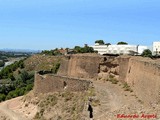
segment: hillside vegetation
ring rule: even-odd
[[[34,72],[30,72],[25,70],[24,67],[24,60],[20,60],[19,62],[15,62],[15,63],[8,66],[3,69],[0,73],[0,101],[8,100],[9,99],[26,94],[27,93],[33,88],[34,76]]]
[[[28,59],[24,61],[25,69],[28,71],[51,71],[55,65],[56,63],[60,63],[61,57],[60,55],[59,57],[57,56],[58,57],[47,55],[43,56],[45,55],[34,55],[28,58]]]
[[[60,65],[59,60],[61,59],[53,56],[34,55],[26,59],[22,60],[19,61],[7,66],[3,69],[0,72],[0,101],[2,101],[17,97],[17,96],[21,96],[28,93],[29,91],[33,89],[34,79],[34,71],[41,71],[45,73],[46,71],[52,73],[56,73]]]

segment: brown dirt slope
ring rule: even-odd
[[[12,120],[14,120],[13,116],[15,116],[17,120],[20,118],[31,120],[33,119],[35,120],[39,120],[43,119],[48,120],[66,120],[70,119],[75,120],[88,120],[89,118],[89,112],[87,111],[88,107],[88,98],[92,98],[92,100],[91,104],[93,108],[93,114],[94,120],[121,120],[117,118],[117,114],[133,115],[135,114],[140,116],[135,120],[142,120],[140,117],[143,114],[147,115],[151,115],[152,114],[157,115],[157,118],[151,119],[153,118],[149,118],[152,120],[156,120],[160,119],[160,109],[159,105],[146,106],[134,93],[134,90],[133,92],[127,91],[123,88],[123,84],[119,82],[118,84],[113,84],[109,81],[104,82],[100,81],[94,81],[93,83],[95,88],[91,88],[88,92],[84,93],[73,93],[69,92],[57,93],[39,94],[38,96],[34,96],[34,95],[35,94],[31,93],[26,96],[22,98],[14,99],[0,104],[0,110],[8,116]],[[129,120],[134,120],[133,118],[125,118],[121,119]],[[147,119],[147,118],[143,118],[143,120],[148,120]]]
[[[61,57],[49,56],[45,55],[47,56],[41,55],[34,55],[32,56],[26,60],[25,61],[25,69],[32,71],[33,70],[37,71],[44,70],[44,71],[47,70],[51,70],[54,64],[55,63],[60,61]]]

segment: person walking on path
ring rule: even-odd
[[[90,103],[91,101],[90,99],[88,105],[89,116],[90,120],[93,120],[93,109]]]

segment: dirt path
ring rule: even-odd
[[[4,117],[5,115],[8,120],[28,120],[24,117],[23,117],[19,114],[14,112],[13,110],[9,109],[9,105],[13,102],[16,101],[19,101],[21,98],[22,97],[20,97],[10,100],[0,103],[0,110],[2,113]],[[13,105],[15,106],[13,107],[17,107],[21,104],[18,104],[19,103],[17,102],[18,103]]]
[[[94,84],[97,95],[97,97],[100,101],[100,104],[102,105],[93,108],[94,119],[97,120],[109,120],[108,116],[109,117],[110,115],[111,120],[116,119],[117,119],[116,116],[117,115],[115,111],[119,110],[124,107],[127,106],[131,106],[131,104],[138,104],[136,98],[132,95],[134,94],[126,91],[124,91],[124,90],[120,84],[113,84],[109,82],[104,82],[106,83],[100,82],[95,81]]]

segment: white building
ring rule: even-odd
[[[100,45],[99,43],[95,43],[95,45],[90,47],[93,47],[94,51],[99,51],[97,52],[101,55],[106,54],[106,51],[108,47],[107,45]]]
[[[98,53],[102,55],[105,54],[138,54],[140,55],[146,48],[147,50],[147,46],[132,45],[108,45],[110,46],[106,45],[100,45],[96,43],[95,46],[92,46],[94,50],[98,51]]]
[[[155,54],[160,55],[160,41],[156,41],[158,42],[153,42],[153,55],[157,55]]]
[[[138,54],[141,55],[145,49],[149,49],[148,46],[140,46],[142,45],[138,46]]]
[[[136,46],[128,45],[109,45],[107,51],[106,50],[107,54],[129,54],[132,52],[130,51],[137,52],[137,50]]]

